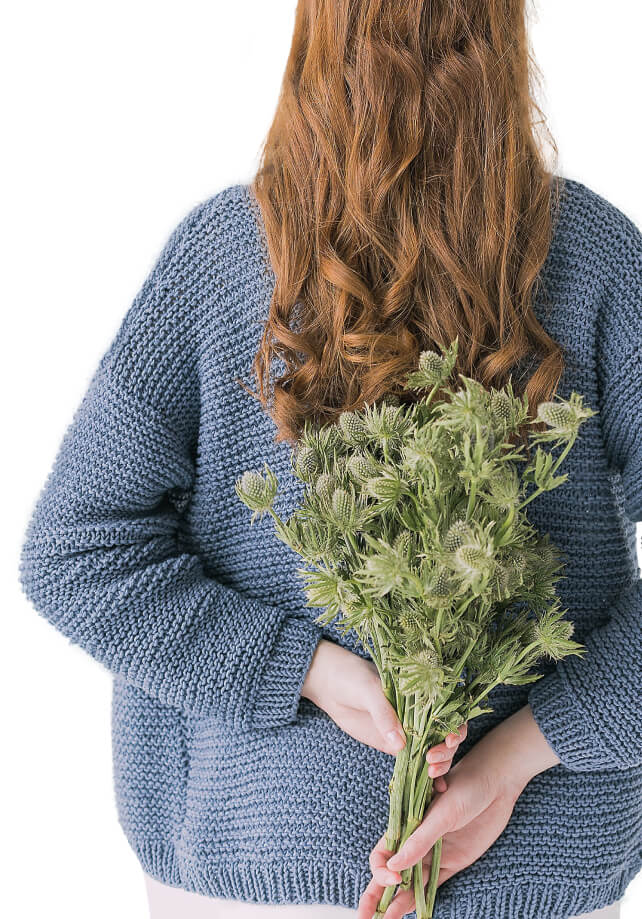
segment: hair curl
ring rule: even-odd
[[[527,38],[525,0],[298,0],[292,44],[275,115],[251,189],[259,206],[276,283],[254,364],[259,398],[277,425],[276,440],[296,441],[306,418],[322,423],[392,393],[406,399],[402,381],[422,350],[460,338],[456,370],[497,388],[511,379],[517,392],[526,392],[532,418],[539,402],[552,397],[564,368],[562,350],[537,320],[532,305],[551,240],[562,180],[547,169],[535,136],[535,112],[545,121],[531,91],[535,69]],[[282,360],[281,374],[273,373],[273,360]],[[545,128],[556,158],[558,148]]]

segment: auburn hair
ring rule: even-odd
[[[536,67],[529,47],[524,0],[298,0],[292,43],[275,115],[262,147],[259,167],[250,187],[261,213],[275,284],[254,366],[258,398],[277,424],[276,440],[297,441],[306,418],[322,423],[393,393],[407,401],[402,379],[416,365],[420,351],[458,339],[457,371],[499,388],[511,379],[516,392],[527,393],[531,418],[541,400],[552,398],[564,368],[562,350],[535,317],[532,306],[552,237],[562,181],[548,169],[534,129],[546,123],[532,91]],[[558,147],[544,127],[556,160]]]

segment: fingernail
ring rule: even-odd
[[[449,734],[446,738],[445,741],[446,745],[451,748],[455,746],[456,742],[455,738],[453,737]]]
[[[390,858],[386,864],[387,870],[396,871],[397,869],[401,870],[403,863],[403,850],[400,851]]]
[[[390,747],[393,752],[398,752],[404,747],[405,743],[405,738],[401,735],[399,731],[393,730],[388,732],[386,736],[388,741],[389,741]]]
[[[426,756],[427,762],[430,763],[438,763],[443,762],[451,758],[448,754],[438,753],[433,751],[429,751]]]

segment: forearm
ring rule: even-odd
[[[499,724],[480,740],[478,744],[490,744],[500,756],[495,758],[500,763],[507,788],[512,788],[519,794],[534,776],[558,764],[560,760],[549,744],[534,719],[530,706],[527,704]]]

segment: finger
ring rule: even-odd
[[[382,837],[370,854],[369,860],[370,866],[373,876],[377,883],[383,886],[395,885],[401,882],[401,874],[387,868],[387,861],[393,854],[391,850],[385,848],[385,837]]]
[[[437,763],[452,759],[453,755],[453,750],[450,748],[444,742],[429,748],[426,754],[426,760],[430,763]]]
[[[402,879],[400,873],[387,869],[385,865],[373,869],[373,877],[375,881],[383,887],[384,887],[400,884]]]
[[[385,844],[385,833],[379,839],[372,850],[369,857],[369,862],[371,870],[374,870],[375,868],[385,864],[387,860],[393,852],[387,848]]]
[[[435,779],[433,786],[438,792],[442,793],[446,791],[448,787],[445,777],[439,777]]]
[[[379,901],[385,888],[380,885],[372,878],[360,898],[355,919],[372,919],[376,912]]]
[[[433,800],[422,823],[406,841],[400,849],[387,863],[387,867],[391,870],[400,871],[413,865],[425,856],[430,851],[437,840],[452,828],[457,818],[455,805],[459,803],[451,799],[451,795],[444,795]]]
[[[393,707],[383,693],[380,686],[376,686],[370,701],[369,710],[376,726],[384,742],[384,749],[392,754],[396,754],[405,746],[406,738],[400,721]]]
[[[452,749],[456,747],[466,737],[467,731],[467,722],[465,722],[459,726],[458,731],[449,733],[445,739],[446,746]]]
[[[385,914],[385,919],[402,919],[405,915],[413,910],[415,903],[413,889],[401,891],[395,895]]]
[[[429,777],[434,778],[441,776],[448,772],[452,764],[452,759],[450,759],[446,762],[442,762],[430,765],[428,771]]]
[[[411,887],[411,890],[398,892],[392,901],[385,915],[385,919],[401,919],[407,913],[413,910],[415,905],[414,891]],[[427,883],[429,874],[429,865],[422,865],[422,874],[424,885]]]

